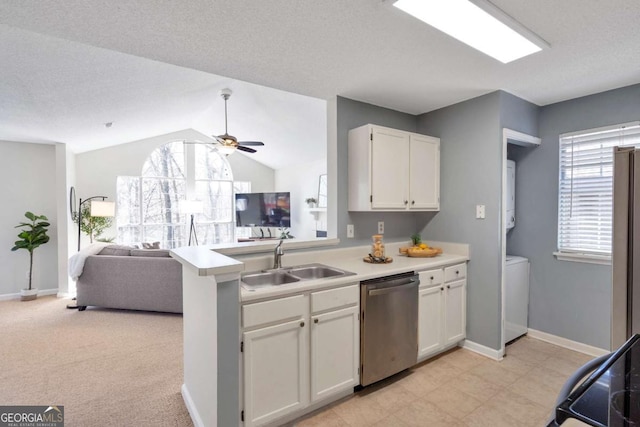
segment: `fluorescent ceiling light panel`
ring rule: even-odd
[[[394,6],[447,34],[480,51],[502,62],[507,63],[539,51],[549,45],[499,9],[491,3],[473,0],[397,0]],[[512,28],[518,28],[518,32]]]

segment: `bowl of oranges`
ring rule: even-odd
[[[412,246],[406,247],[400,247],[399,251],[401,254],[405,254],[410,257],[434,257],[442,253],[442,248],[432,247],[422,242],[419,235],[411,235],[412,242]]]

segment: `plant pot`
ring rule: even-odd
[[[30,289],[22,289],[21,292],[21,301],[28,301],[37,299],[38,289],[34,288]]]
[[[316,203],[314,202],[309,202],[307,203],[309,208],[315,208]]]

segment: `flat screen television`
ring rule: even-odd
[[[241,227],[290,227],[290,192],[271,192],[269,193],[236,193],[235,198],[236,226]]]

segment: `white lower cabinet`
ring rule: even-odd
[[[454,344],[462,340],[466,337],[466,279],[456,281],[445,284],[445,320],[444,324],[445,328],[444,341],[444,345],[447,346]]]
[[[245,402],[244,417],[246,426],[261,425],[307,405],[309,400],[308,383],[308,328],[303,319],[299,319],[280,324],[243,333],[244,359],[244,392]]]
[[[421,285],[419,292],[418,359],[424,359],[456,344],[466,338],[466,264],[459,264],[454,266],[419,273]]]
[[[356,386],[359,382],[358,370],[359,360],[359,322],[358,318],[359,310],[358,306],[312,316],[311,333],[311,398],[312,402],[318,401],[334,393]]]
[[[246,305],[242,306],[243,338],[242,342],[244,375],[243,388],[244,403],[243,416],[245,426],[261,426],[298,412],[312,404],[359,385],[358,367],[359,363],[359,284],[334,289]]]
[[[419,290],[419,316],[418,359],[438,352],[443,346],[443,288],[439,285],[437,286]]]

